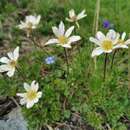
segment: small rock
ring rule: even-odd
[[[0,130],[27,130],[27,124],[23,117],[23,116],[20,109],[18,108],[13,109],[7,116],[6,114],[6,119],[8,120],[0,120]]]

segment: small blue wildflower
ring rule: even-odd
[[[50,56],[46,58],[45,61],[46,64],[51,64],[55,63],[56,60],[55,56]]]
[[[111,28],[110,27],[110,22],[108,20],[104,20],[103,23],[103,27],[107,29]]]

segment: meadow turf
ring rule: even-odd
[[[109,54],[107,65],[106,80],[103,80],[104,62],[104,54],[96,58],[96,69],[94,60],[91,56],[92,51],[95,47],[95,45],[89,41],[89,37],[95,35],[93,31],[93,25],[96,6],[96,0],[17,0],[17,2],[12,2],[1,0],[0,3],[0,45],[2,49],[1,57],[6,53],[9,48],[13,48],[16,46],[21,46],[21,57],[18,64],[21,66],[21,71],[25,78],[21,77],[21,73],[17,73],[13,78],[8,78],[4,76],[0,75],[0,96],[16,97],[16,92],[21,92],[22,90],[23,82],[30,82],[35,79],[40,85],[40,89],[43,93],[43,95],[39,102],[31,109],[26,109],[23,105],[22,110],[25,118],[28,122],[30,130],[36,129],[46,125],[56,126],[57,122],[63,123],[69,120],[73,113],[77,113],[82,119],[84,123],[89,125],[96,130],[104,130],[109,127],[109,130],[129,130],[129,125],[123,120],[126,119],[130,122],[130,89],[128,77],[129,74],[128,67],[130,63],[130,49],[122,49],[117,52],[115,56],[113,68],[111,69],[112,54]],[[68,11],[72,8],[79,12],[86,8],[87,16],[79,22],[80,24],[80,29],[76,29],[75,33],[81,36],[82,40],[78,44],[74,44],[72,49],[68,50],[69,58],[69,76],[65,73],[67,69],[64,54],[63,48],[55,46],[49,46],[41,48],[36,47],[29,41],[27,41],[24,33],[16,28],[20,20],[25,18],[26,15],[35,14],[39,14],[42,16],[39,27],[33,35],[44,44],[53,35],[51,27],[58,24],[62,20],[68,28],[71,24],[64,19],[68,16]],[[108,20],[113,24],[112,28],[118,32],[126,32],[128,39],[130,31],[130,0],[101,0],[100,6],[99,25],[98,30],[103,31],[105,34],[108,30],[103,27],[103,21]],[[45,58],[49,56],[56,56],[56,63],[48,66],[45,62]]]

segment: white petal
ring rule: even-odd
[[[103,53],[104,52],[101,47],[96,47],[98,48],[94,49],[91,56],[94,57],[99,55]]]
[[[69,12],[69,16],[70,18],[75,17],[75,13],[74,9],[71,9]]]
[[[6,72],[10,70],[10,67],[7,65],[0,65],[0,72]]]
[[[26,104],[26,99],[24,98],[22,99],[20,99],[20,104],[22,105]]]
[[[23,25],[26,23],[22,21],[21,22],[20,20],[20,24]]]
[[[25,83],[24,84],[24,89],[27,91],[31,90],[29,89],[31,88],[29,84]]]
[[[79,20],[87,16],[85,13],[84,15],[80,16],[78,14],[77,19]]]
[[[123,45],[120,47],[128,49],[128,46],[127,45]]]
[[[15,69],[16,68],[13,68],[11,69],[7,72],[7,74],[10,78],[11,77],[14,75]]]
[[[31,84],[31,87],[35,85],[36,81],[34,79]]]
[[[57,27],[53,26],[55,27],[52,27],[53,32],[57,38],[58,37],[60,36],[60,33]]]
[[[37,95],[38,98],[41,98],[42,96],[42,92],[38,92]]]
[[[115,46],[114,45],[113,49],[124,48],[128,49],[127,48],[129,47],[127,45],[123,45],[119,44]]]
[[[19,47],[16,47],[16,48],[13,53],[15,61],[16,60],[17,60],[19,56]]]
[[[25,21],[31,21],[32,18],[33,20],[33,16],[31,15],[27,16],[26,15]]]
[[[126,45],[122,45],[122,48],[124,48],[128,49],[128,46]]]
[[[36,98],[32,101],[35,103],[37,103],[39,100],[39,98]]]
[[[94,43],[100,46],[100,44],[101,44],[99,40],[93,37],[90,37],[89,40]]]
[[[129,39],[125,41],[125,44],[128,45],[130,44],[130,39]]]
[[[69,43],[72,43],[80,40],[82,38],[79,36],[71,36],[69,39]]]
[[[121,37],[122,40],[125,40],[126,35],[126,31],[125,33],[124,31]]]
[[[12,52],[8,52],[10,53],[7,53],[8,57],[12,60],[14,60],[14,56]]]
[[[69,37],[74,29],[74,26],[71,27],[66,31],[65,36],[68,37]]]
[[[59,43],[58,39],[50,39],[49,41],[44,44],[46,45]]]
[[[34,81],[32,81],[31,85],[31,89],[37,91],[39,87],[39,85],[40,84],[36,83],[35,79]]]
[[[16,95],[23,98],[25,97],[25,93],[17,93]]]
[[[113,41],[113,45],[117,44],[119,40],[120,34],[118,33],[117,32],[116,37]]]
[[[20,24],[16,26],[20,29],[24,29],[24,25]]]
[[[0,62],[5,63],[9,63],[10,60],[6,57],[2,57],[1,59],[0,57]]]
[[[17,27],[20,29],[25,29],[26,27],[26,23],[22,21],[20,21],[20,23]]]
[[[61,21],[59,25],[59,29],[60,35],[64,35],[65,29],[64,23]]]
[[[106,36],[107,38],[111,40],[115,40],[117,36],[117,33],[113,30],[112,29],[110,30],[109,31]]]
[[[100,31],[98,31],[96,35],[96,37],[99,41],[103,41],[105,39],[105,35]]]
[[[76,24],[79,29],[80,27],[80,26],[77,20],[76,23]]]
[[[38,15],[37,18],[36,23],[39,24],[41,17],[41,15]]]
[[[36,25],[32,25],[31,29],[32,27],[32,29],[36,29]]]
[[[65,44],[60,46],[63,46],[61,47],[67,48],[71,48],[71,45],[69,44]]]
[[[28,101],[30,102],[27,102],[26,106],[28,109],[31,108],[34,104],[34,102],[32,101]]]
[[[111,53],[112,52],[112,48],[111,50],[107,50],[109,51],[104,50],[104,53]],[[114,48],[113,47],[113,49],[114,49]]]
[[[82,12],[78,14],[77,18],[78,20],[83,18],[87,16],[85,13],[87,11],[83,10]]]
[[[29,15],[31,16],[26,16],[26,23],[31,23],[35,25],[37,25],[37,16]]]
[[[70,22],[74,22],[72,19],[66,18],[66,21]]]

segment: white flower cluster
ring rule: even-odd
[[[103,53],[110,53],[114,50],[118,48],[118,49],[121,48],[128,48],[128,46],[130,43],[130,39],[126,40],[125,41],[126,34],[125,32],[121,35],[113,30],[109,30],[107,34],[106,33],[106,37],[102,32],[98,31],[95,38],[94,37],[90,37],[90,41],[94,43],[100,47],[97,47],[97,48],[93,50],[92,54],[92,58],[93,57],[97,56]]]
[[[113,30],[109,30],[107,34],[105,35],[100,31],[97,32],[95,37],[90,37],[90,41],[94,43],[98,46],[97,48],[93,50],[92,54],[92,58],[93,57],[97,56],[103,53],[111,53],[113,50],[121,48],[128,48],[128,46],[130,43],[130,39],[126,40],[125,41],[126,34],[125,32],[121,35]],[[66,48],[72,48],[72,43],[74,43],[82,39],[81,38],[81,37],[77,35],[71,35],[75,28],[75,26],[72,26],[67,29],[65,29],[65,26],[63,22],[61,21],[58,27],[54,26],[53,25],[52,30],[55,36],[55,38],[48,40],[45,44],[45,45],[56,44],[59,46]],[[39,85],[36,81],[32,81],[31,85],[27,84],[29,83],[24,83],[24,89],[27,91],[24,93],[17,93],[16,95],[21,97],[20,104],[22,105],[26,105],[27,108],[31,108],[35,103],[37,103],[42,96],[42,92],[40,91],[41,92],[38,91],[39,87]],[[14,74],[16,69],[17,71],[18,69],[18,65],[19,51],[19,47],[16,47],[14,51],[12,52],[7,53],[7,56],[9,57],[4,57],[0,58],[1,65],[0,66],[0,72],[2,73],[6,73],[8,77],[12,77]],[[36,16],[29,15],[31,16],[26,16],[25,21],[23,22],[21,21],[19,26],[18,24],[18,28],[24,30],[29,38],[33,30],[37,28],[41,18],[42,17],[40,15]],[[77,26],[80,27],[78,21],[87,16],[85,13],[85,10],[83,10],[80,14],[79,12],[78,16],[72,8],[69,12],[69,18],[66,18],[67,21],[72,23],[76,23]]]
[[[71,36],[72,33],[74,29],[74,26],[72,26],[65,31],[65,26],[63,22],[61,21],[58,28],[56,26],[52,27],[53,33],[55,34],[56,38],[50,39],[47,43],[46,41],[45,45],[54,44],[56,44],[65,48],[71,48],[71,44],[81,39],[81,37],[76,35]],[[35,103],[37,103],[42,96],[42,92],[37,90],[39,89],[39,85],[35,80],[33,81],[32,82],[30,86],[28,83],[24,83],[24,89],[27,91],[24,93],[17,93],[16,95],[20,97],[21,97],[20,102],[21,105],[26,105],[27,108],[31,108]],[[0,73],[4,74],[5,73],[6,73],[8,77],[13,77],[15,72],[15,71],[19,69],[18,65],[19,51],[20,47],[16,47],[13,52],[11,52],[7,53],[7,57],[4,57],[0,58],[1,65],[0,66]],[[20,21],[20,23],[17,27],[20,29],[25,31],[27,35],[28,39],[29,38],[33,30],[37,28],[39,24],[41,17],[39,14],[38,16],[28,15],[30,16],[26,16],[25,21]],[[78,26],[79,27],[78,21],[86,16],[85,11],[84,9],[80,14],[76,15],[74,10],[70,10],[69,13],[69,17],[71,18],[66,18],[67,21],[72,22],[76,22],[76,23]]]
[[[26,84],[28,83],[24,83],[24,87],[27,92],[25,93],[17,93],[17,96],[23,97],[22,98],[20,101],[20,103],[23,104],[21,105],[26,104],[27,108],[29,108],[33,106],[34,104],[38,102],[39,98],[41,98],[42,94],[42,92],[37,92],[39,87],[38,82],[37,84],[34,80],[31,84],[31,85]],[[15,47],[17,48],[12,52],[7,53],[8,57],[4,57],[0,58],[0,63],[1,61],[2,65],[0,65],[0,71],[1,73],[5,72],[9,77],[12,77],[13,76],[16,69],[17,69],[19,54],[19,47]]]

